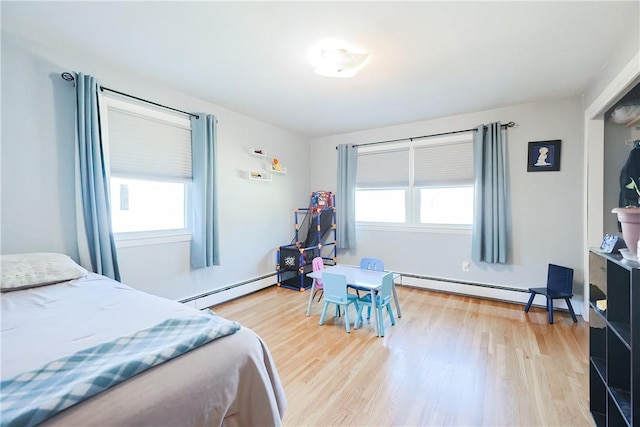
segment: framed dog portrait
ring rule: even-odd
[[[528,143],[528,160],[527,171],[530,172],[555,171],[560,171],[561,140],[550,140],[548,141],[536,141]]]

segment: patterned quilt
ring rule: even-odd
[[[240,324],[220,317],[211,312],[202,312],[192,316],[169,319],[151,328],[139,331],[133,334],[80,351],[70,356],[53,361],[38,369],[20,374],[0,383],[0,426],[34,426],[51,416],[75,404],[152,367],[220,337],[232,334],[240,329]]]

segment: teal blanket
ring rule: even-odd
[[[0,426],[32,426],[73,405],[154,366],[198,347],[217,338],[232,334],[240,329],[240,324],[220,317],[211,312],[201,312],[192,316],[169,319],[153,327],[124,337],[86,349],[67,357],[53,361],[39,369],[23,373],[0,383]]]

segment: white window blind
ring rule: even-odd
[[[473,145],[472,141],[443,144],[438,144],[416,147],[414,149],[414,186],[446,186],[466,184],[473,184],[474,178],[473,155]]]
[[[171,121],[114,107],[108,105],[108,131],[111,174],[115,176],[151,180],[178,182],[190,182],[192,178],[191,130],[187,119],[184,124],[177,120]]]
[[[408,187],[410,170],[409,148],[395,150],[359,153],[357,161],[356,184],[356,188],[373,188]]]

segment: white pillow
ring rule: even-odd
[[[26,254],[0,255],[0,273],[1,277],[0,288],[1,292],[11,291],[52,284],[79,278],[87,274],[87,270],[77,264],[67,255],[55,253],[32,253]]]

